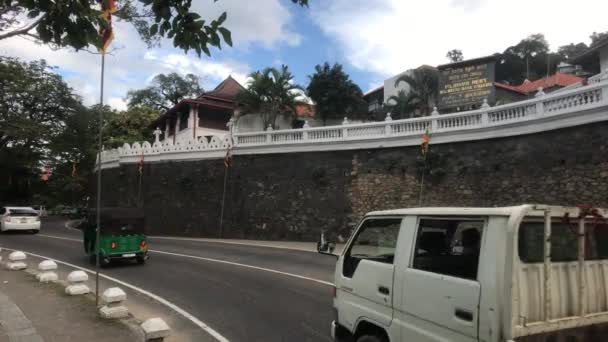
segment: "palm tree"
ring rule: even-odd
[[[392,118],[395,119],[399,119],[412,118],[420,115],[415,111],[419,107],[420,102],[416,96],[411,92],[407,92],[404,90],[400,90],[397,95],[390,96],[387,101],[387,107],[390,109]]]
[[[282,65],[279,71],[273,67],[266,68],[261,71],[256,71],[250,74],[247,86],[247,91],[240,94],[237,102],[244,104],[244,112],[255,113],[260,113],[265,128],[270,125],[275,126],[278,115],[283,114],[287,114],[293,116],[295,113],[295,108],[298,103],[297,98],[302,87],[293,83],[294,76],[288,69],[287,65]]]
[[[406,82],[410,87],[409,93],[419,102],[418,107],[424,116],[431,114],[431,109],[436,101],[438,93],[438,71],[433,68],[419,68],[414,70],[412,74],[405,74],[400,76],[395,82],[395,88],[402,82]]]

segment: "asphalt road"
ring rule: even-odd
[[[151,259],[144,265],[122,264],[103,269],[103,273],[151,292],[179,306],[210,326],[230,341],[330,341],[329,324],[332,319],[332,288],[324,282],[331,282],[336,259],[314,253],[280,249],[206,242],[158,239],[150,239]],[[84,267],[92,268],[84,254],[80,231],[65,229],[63,221],[44,221],[40,235],[16,234],[0,234],[0,246],[39,254]],[[260,268],[243,267],[230,263],[240,263]],[[283,272],[312,279],[299,278],[278,272]],[[276,273],[258,268],[272,269]]]

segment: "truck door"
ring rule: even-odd
[[[403,341],[429,342],[434,341],[472,342],[478,340],[478,323],[481,288],[477,275],[483,231],[487,220],[483,218],[456,218],[430,217],[410,221],[416,225],[416,229],[406,229],[412,233],[414,245],[408,267],[396,271],[395,283],[401,283],[401,299],[395,309],[394,323],[400,326],[400,336]]]
[[[338,297],[341,302],[338,313],[341,324],[352,330],[361,318],[369,319],[386,327],[390,325],[392,318],[393,279],[395,250],[401,224],[402,218],[371,217],[364,220],[357,231],[343,257],[343,264],[340,276],[336,280],[336,286],[338,293]]]

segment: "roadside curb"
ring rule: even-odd
[[[208,335],[218,342],[229,342],[229,340],[200,320],[180,307],[157,295],[128,283],[101,273],[99,273],[99,277],[129,289],[149,298],[176,313],[202,330]],[[34,257],[53,261],[59,264],[67,266],[73,269],[80,270],[90,274],[95,274],[94,270],[89,269],[53,258],[29,252],[23,251],[26,254]],[[2,247],[3,250],[15,251],[15,249]],[[138,332],[141,332],[141,327],[138,327]]]
[[[8,341],[37,342],[44,342],[44,340],[37,332],[32,323],[24,314],[18,306],[7,296],[0,290],[0,323],[1,321],[4,332],[8,335]]]

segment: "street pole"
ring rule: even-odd
[[[227,182],[228,166],[226,166],[225,169],[223,187],[223,191],[221,207],[220,221],[219,234],[219,238],[223,238],[223,220],[225,203],[226,191]]]
[[[104,87],[105,56],[105,53],[102,53],[101,64],[101,75],[100,98],[100,103],[98,117],[99,122],[98,143],[98,159],[97,182],[97,194],[96,217],[96,224],[97,228],[96,233],[96,242],[95,246],[96,260],[95,285],[95,291],[96,307],[99,307],[99,279],[100,257],[100,234],[101,226],[100,221],[101,199],[101,187],[102,179],[101,175],[102,171],[101,163],[102,149],[103,111]]]
[[[427,165],[427,159],[428,149],[424,157],[424,164],[422,172],[420,185],[419,198],[419,202],[418,206],[421,207],[422,205],[423,197],[424,179],[426,171]]]

